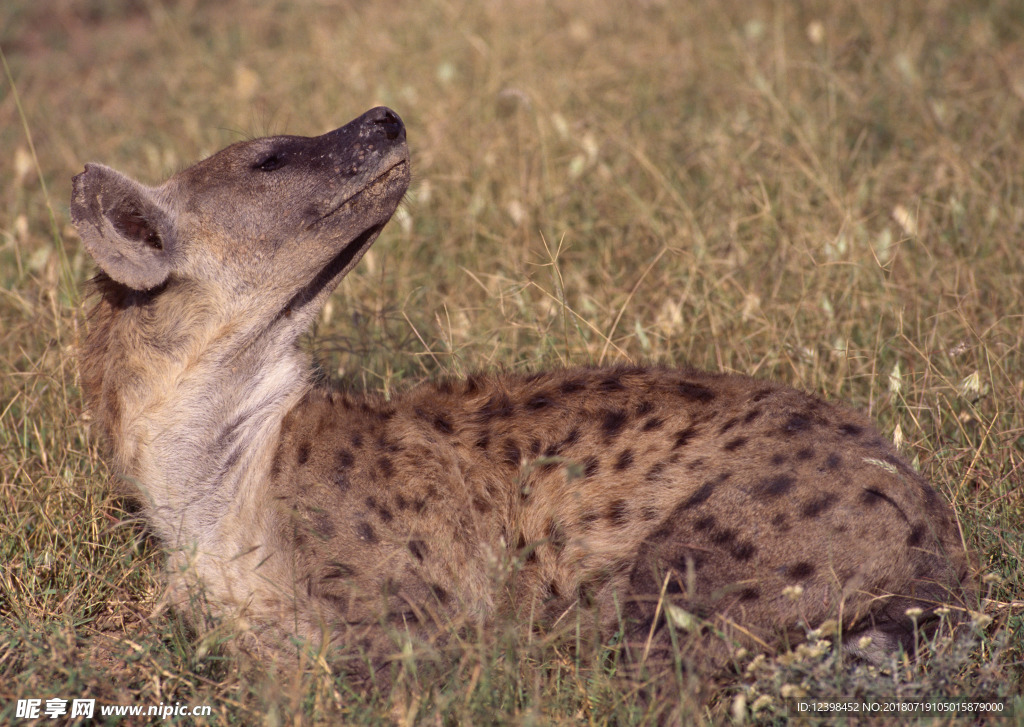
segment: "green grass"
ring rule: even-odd
[[[1002,702],[1024,722],[1024,583],[1024,254],[1024,10],[1016,0],[912,3],[815,2],[619,3],[520,2],[238,3],[8,0],[0,11],[0,42],[15,85],[0,84],[0,723],[13,720],[17,698],[85,697],[109,704],[210,704],[213,714],[199,724],[554,724],[652,724],[673,708],[695,720],[782,723],[786,714],[814,724],[842,718],[792,712],[793,694],[830,701],[949,698]],[[152,183],[235,140],[275,132],[321,134],[380,102],[394,107],[407,122],[415,176],[407,205],[331,301],[310,344],[323,371],[368,390],[389,390],[424,376],[494,367],[533,368],[571,362],[667,361],[778,379],[866,410],[954,505],[967,543],[977,554],[986,596],[970,643],[924,645],[933,658],[874,671],[846,669],[826,642],[765,660],[741,654],[733,675],[623,674],[618,647],[506,629],[457,635],[443,650],[396,658],[394,692],[362,689],[313,659],[272,672],[231,655],[230,640],[214,626],[194,634],[160,607],[162,555],[123,502],[114,497],[77,388],[74,346],[85,323],[77,289],[92,269],[67,218],[70,177],[94,159]]]

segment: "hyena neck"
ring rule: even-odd
[[[195,305],[195,291],[176,290],[173,283],[156,295],[133,292],[102,277],[96,282],[101,296],[90,316],[89,331],[81,355],[82,387],[95,424],[112,455],[113,474],[124,482],[147,511],[156,534],[170,547],[186,548],[218,543],[227,519],[249,518],[262,500],[271,457],[283,417],[309,389],[309,364],[293,341],[268,328],[254,316],[229,315],[228,303]]]

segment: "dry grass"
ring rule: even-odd
[[[650,724],[676,705],[695,720],[784,722],[796,695],[832,700],[958,698],[1015,704],[1023,721],[1024,379],[1024,145],[1024,7],[1016,0],[912,3],[820,2],[509,2],[259,3],[138,0],[7,0],[0,11],[0,44],[14,80],[0,86],[0,722],[13,718],[17,698],[90,696],[108,704],[211,704],[214,714],[199,723],[290,725],[385,722],[397,716],[432,724]],[[517,630],[459,638],[445,654],[396,660],[403,698],[358,690],[314,661],[273,676],[229,656],[219,631],[189,635],[174,617],[158,612],[161,553],[109,491],[77,389],[73,347],[83,321],[77,289],[91,269],[66,216],[71,176],[95,159],[152,182],[238,138],[270,132],[322,133],[379,102],[395,107],[407,122],[416,175],[407,206],[325,310],[313,347],[324,370],[367,389],[390,389],[420,376],[490,367],[539,367],[569,361],[665,360],[777,378],[867,410],[952,502],[987,579],[971,648],[938,643],[925,663],[895,662],[881,673],[845,669],[827,642],[772,659],[738,656],[737,675],[716,680],[654,673],[662,697],[645,700],[642,680],[617,673],[617,648],[524,637]]]

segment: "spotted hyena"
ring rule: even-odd
[[[666,609],[745,643],[774,647],[831,618],[840,622],[847,643],[871,659],[913,641],[914,624],[933,622],[940,605],[951,604],[953,618],[973,593],[969,563],[948,506],[863,415],[770,381],[684,369],[645,366],[583,367],[524,374],[492,373],[426,382],[389,397],[337,390],[315,382],[297,342],[342,277],[354,266],[396,209],[411,179],[405,128],[393,111],[378,107],[323,137],[278,136],[238,143],[150,188],[96,163],[75,178],[70,210],[83,242],[101,269],[81,360],[81,383],[116,476],[132,489],[152,530],[169,552],[171,591],[179,601],[200,592],[217,614],[247,625],[251,646],[273,652],[299,639],[333,644],[335,654],[370,653],[370,663],[392,650],[396,630],[428,638],[440,624],[518,614],[550,624],[574,609],[599,637],[625,628],[627,635],[667,643]]]

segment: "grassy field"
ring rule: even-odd
[[[906,2],[723,0],[709,3],[425,0],[418,2],[201,2],[194,0],[6,0],[0,10],[0,44],[8,71],[0,81],[0,724],[14,723],[17,699],[91,697],[103,704],[211,706],[196,724],[655,724],[672,711],[698,722],[843,723],[843,717],[795,713],[794,698],[867,701],[948,699],[999,702],[1024,725],[1024,253],[1024,6],[1017,0]],[[74,349],[84,324],[81,286],[92,270],[68,218],[69,179],[94,159],[152,183],[235,140],[271,133],[321,134],[381,102],[396,109],[407,123],[415,177],[406,205],[329,304],[308,344],[325,373],[366,390],[389,390],[425,376],[490,368],[536,368],[570,362],[665,361],[777,379],[866,410],[954,505],[965,541],[977,554],[984,595],[966,643],[921,645],[933,658],[876,670],[847,668],[824,634],[797,652],[766,657],[738,653],[732,674],[621,674],[614,644],[601,647],[503,629],[454,639],[444,653],[396,658],[394,693],[357,688],[314,658],[275,674],[231,655],[222,630],[193,633],[160,606],[162,555],[125,503],[114,497],[79,394]],[[970,721],[947,714],[924,719],[942,724]]]

